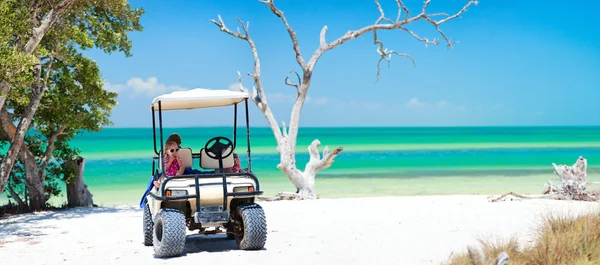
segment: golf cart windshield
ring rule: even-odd
[[[158,96],[152,102],[151,108],[155,111],[178,110],[203,108],[207,108],[227,106],[234,105],[243,101],[249,97],[248,93],[239,91],[223,90],[215,90],[198,88],[196,89],[181,91],[176,91],[171,93]],[[160,103],[160,109],[159,106],[159,101]]]

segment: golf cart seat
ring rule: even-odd
[[[203,147],[200,151],[201,155],[200,160],[200,166],[204,169],[219,169],[219,161],[218,159],[214,159],[208,156],[204,148]],[[229,168],[234,166],[234,161],[233,154],[232,154],[226,158],[223,159],[223,168]],[[231,147],[223,151],[224,155],[230,152]]]
[[[191,167],[193,166],[193,162],[192,149],[190,148],[182,148],[177,151],[177,153],[180,157],[181,156],[184,162],[185,167]],[[158,169],[159,168],[162,172],[162,158],[159,157]]]
[[[192,149],[190,148],[182,148],[177,152],[179,156],[181,156],[184,162],[185,167],[191,167],[193,166],[193,162]]]

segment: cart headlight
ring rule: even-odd
[[[183,196],[188,195],[188,194],[187,190],[172,190],[168,189],[167,191],[166,189],[166,196]]]
[[[244,187],[236,187],[232,190],[235,192],[250,192],[254,191],[254,187],[252,186],[248,186]]]

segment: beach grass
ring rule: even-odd
[[[598,212],[575,217],[564,215],[550,214],[545,216],[541,226],[535,233],[533,244],[529,246],[520,246],[517,239],[512,238],[504,242],[493,241],[484,239],[479,240],[480,246],[484,254],[490,259],[497,257],[500,253],[505,252],[510,256],[509,264],[514,265],[561,265],[565,264],[578,265],[585,265],[600,264],[600,212]],[[461,255],[457,256],[452,259],[449,265],[470,265],[474,264],[470,258],[468,252]],[[485,262],[485,264],[495,264],[490,260]]]

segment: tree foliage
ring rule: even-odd
[[[4,0],[0,2],[0,59],[0,80],[4,80],[11,84],[22,84],[31,83],[33,79],[30,73],[34,62],[34,57],[23,52],[18,47],[19,45],[18,36],[26,35],[30,27],[25,23],[19,23],[29,19],[29,13],[27,9],[20,0]]]
[[[32,85],[37,83],[44,87],[43,93],[24,142],[26,146],[19,152],[25,152],[36,158],[30,161],[18,160],[18,164],[11,170],[12,180],[10,185],[20,191],[33,188],[31,182],[44,186],[45,199],[59,194],[58,180],[68,182],[73,175],[66,171],[61,165],[79,154],[79,150],[70,146],[69,141],[77,135],[87,131],[98,131],[111,123],[109,119],[112,110],[116,104],[117,94],[103,89],[103,79],[99,68],[95,61],[84,55],[83,50],[98,49],[106,53],[121,52],[130,58],[132,43],[128,36],[129,32],[142,30],[139,20],[144,10],[131,8],[127,1],[117,0],[73,1],[39,43],[32,59],[22,52],[23,42],[30,37],[32,25],[41,18],[31,14],[36,13],[40,15],[47,14],[66,1],[25,1],[9,0],[0,4],[0,12],[5,12],[11,16],[0,18],[0,31],[2,35],[8,34],[13,37],[0,39],[0,51],[15,58],[9,63],[0,66],[4,75],[0,74],[0,81],[9,81],[11,88],[2,115],[8,115],[13,123],[19,122],[29,109],[36,92]],[[40,64],[41,72],[37,78],[31,70],[36,63]],[[31,176],[32,170],[24,170],[24,166],[35,167],[38,176]],[[11,139],[10,131],[3,128],[3,133],[10,136],[0,141]],[[21,74],[27,78],[8,78]],[[15,26],[11,29],[7,28],[11,25]]]

